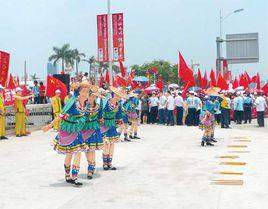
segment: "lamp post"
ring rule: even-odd
[[[113,63],[112,50],[112,28],[111,15],[111,11],[110,0],[107,0],[107,7],[108,13],[107,11],[108,17],[108,44],[109,60],[109,69],[110,85],[114,84],[113,83],[113,72],[112,67]]]
[[[218,71],[222,74],[223,74],[223,70],[221,66],[222,56],[222,47],[221,45],[224,41],[222,37],[222,24],[224,20],[225,20],[232,15],[243,11],[245,10],[242,8],[240,9],[238,9],[226,14],[227,15],[222,15],[222,11],[220,9],[220,32],[219,37],[216,38],[217,50],[217,65],[216,67]]]
[[[222,22],[228,18],[230,16],[237,13],[244,11],[244,9],[242,8],[240,9],[238,9],[226,14],[227,15],[222,16],[222,13],[220,9],[220,38],[222,38]]]

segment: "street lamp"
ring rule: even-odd
[[[240,9],[238,9],[226,14],[227,15],[222,16],[222,13],[220,9],[220,36],[216,38],[217,48],[217,65],[216,67],[219,72],[223,74],[221,65],[222,57],[222,51],[221,53],[222,48],[221,46],[224,41],[222,37],[222,22],[227,19],[227,18],[233,14],[235,14],[243,11],[244,9],[242,8]]]
[[[240,9],[238,9],[231,12],[223,16],[222,17],[222,13],[220,9],[220,38],[222,38],[222,22],[226,19],[233,14],[234,14],[244,11],[244,9],[242,8]]]

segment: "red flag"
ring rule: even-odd
[[[47,81],[46,96],[49,97],[53,97],[55,94],[55,92],[58,88],[61,92],[61,95],[60,96],[63,101],[64,99],[67,95],[67,88],[65,84],[63,82],[56,78],[50,75],[47,76]]]
[[[117,82],[119,86],[126,87],[127,85],[126,80],[120,76],[118,74],[117,76]]]
[[[133,79],[135,75],[134,73],[135,72],[131,70],[130,74],[129,75],[130,78]]]
[[[181,53],[179,51],[179,57],[178,74],[179,78],[180,78],[184,81],[185,85],[187,83],[189,83],[188,86],[191,87],[195,85],[194,76],[193,77],[193,72],[187,65]]]
[[[158,71],[156,67],[154,66],[153,65],[152,69],[151,69],[153,74],[157,74]]]
[[[265,94],[268,94],[268,83],[267,83],[260,89],[263,90]]]
[[[105,77],[105,82],[109,84],[110,82],[110,77],[109,72],[110,71],[106,70]]]
[[[217,87],[219,87],[224,90],[227,90],[228,89],[228,85],[226,81],[222,76],[223,75],[219,74],[217,82]]]
[[[119,64],[121,72],[122,77],[125,78],[126,74],[126,70],[121,60],[119,60]]]
[[[248,73],[246,71],[244,74],[249,84],[251,83],[251,79]]]
[[[251,81],[252,83],[256,83],[257,84],[256,89],[260,89],[260,76],[258,72],[256,75],[252,77]]]
[[[186,84],[185,85],[181,96],[185,99],[186,97],[187,91],[190,87],[190,81]]]
[[[201,73],[199,68],[198,67],[197,79],[199,83],[199,87],[201,88],[203,87],[201,87],[203,83]]]
[[[207,71],[206,70],[202,79],[202,84],[201,88],[204,89],[206,89],[208,85]]]
[[[247,89],[249,85],[247,78],[245,74],[243,74],[240,76],[239,85],[245,87],[243,88]]]
[[[9,81],[7,87],[10,89],[15,89],[16,88],[16,84],[15,86],[14,80],[12,74],[10,74],[9,79]]]
[[[156,82],[156,87],[157,87],[162,91],[164,86],[164,82],[162,76],[163,75],[159,75],[159,77],[157,81]]]
[[[213,69],[211,69],[210,76],[210,85],[211,87],[215,87],[217,85],[216,80],[216,78],[215,73]]]
[[[117,77],[113,77],[113,85],[114,87],[118,87]]]
[[[235,89],[239,87],[239,83],[237,77],[234,78],[236,79],[232,82],[233,86],[233,89]]]

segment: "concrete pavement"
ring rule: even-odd
[[[50,145],[51,139],[55,136],[55,132],[43,133],[39,131],[35,132],[30,136],[23,138],[12,138],[6,141],[0,141],[0,166],[1,170],[0,177],[0,209],[72,209],[76,208],[83,209],[91,208],[100,209],[156,209],[160,208],[171,209],[257,209],[265,208],[268,204],[268,168],[268,142],[267,127],[261,131],[253,125],[247,125],[248,129],[240,130],[243,126],[225,130],[217,128],[216,136],[220,140],[215,147],[200,147],[200,140],[202,132],[195,127],[170,127],[154,125],[144,125],[140,127],[142,140],[137,140],[130,143],[119,143],[116,147],[116,152],[114,165],[118,167],[118,171],[102,171],[101,166],[101,152],[98,153],[97,162],[97,172],[94,179],[90,181],[86,179],[86,161],[83,155],[81,167],[80,179],[85,185],[81,188],[75,188],[65,183],[64,178],[63,161],[64,157],[55,153]],[[243,180],[244,184],[240,186],[211,185],[211,181],[221,179]],[[245,173],[240,176],[215,174],[220,171],[237,171]],[[233,166],[219,165],[219,162],[246,162],[246,166]],[[238,155],[239,159],[220,159],[214,157],[224,155]],[[228,148],[229,145],[246,145],[246,148]],[[230,153],[230,151],[241,151],[243,149],[250,153]],[[252,140],[242,142],[236,140]]]

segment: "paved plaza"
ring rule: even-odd
[[[136,140],[130,143],[121,143],[117,145],[114,165],[118,167],[118,171],[102,171],[101,166],[101,152],[98,153],[97,170],[94,180],[87,180],[86,175],[87,162],[83,155],[81,166],[80,179],[85,185],[80,189],[64,183],[63,156],[56,154],[50,145],[51,139],[55,136],[55,132],[44,133],[40,131],[33,132],[30,136],[23,138],[10,137],[10,140],[0,141],[0,162],[1,172],[0,177],[1,181],[0,192],[0,209],[86,209],[90,208],[99,209],[207,209],[257,209],[266,208],[268,204],[268,150],[268,131],[267,127],[263,129],[258,128],[253,124],[235,126],[231,129],[216,129],[216,137],[219,141],[215,147],[200,147],[200,140],[202,132],[195,127],[172,127],[153,125],[140,125],[140,134],[143,140]],[[243,185],[214,185],[212,180],[242,180]],[[245,165],[220,165],[221,162],[245,162]],[[221,172],[240,172],[244,175],[229,175],[217,174]],[[237,156],[237,159],[223,159],[219,156]]]

